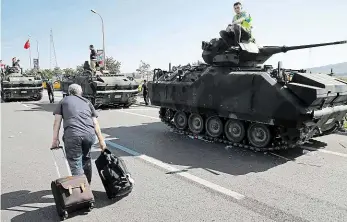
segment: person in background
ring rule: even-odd
[[[20,60],[19,59],[15,61],[14,66],[14,67],[18,67],[16,68],[20,69],[20,63],[19,65]]]
[[[106,148],[106,144],[101,132],[97,118],[98,116],[95,109],[88,99],[82,98],[82,89],[80,85],[76,84],[71,84],[68,89],[69,96],[62,99],[57,106],[53,114],[55,117],[53,127],[53,136],[52,147],[54,148],[59,146],[59,133],[62,121],[64,118],[63,125],[64,131],[63,140],[67,158],[71,171],[72,175],[81,175],[85,174],[90,185],[91,182],[92,174],[92,163],[90,154],[91,148],[95,141],[95,133],[98,139],[100,147],[102,151]]]
[[[5,71],[5,63],[4,65],[1,59],[0,62],[0,72],[2,75]]]
[[[17,61],[16,57],[13,57],[12,60],[12,67],[14,67],[16,63],[16,59]]]
[[[144,101],[145,101],[145,105],[148,105],[148,97],[147,99],[148,95],[148,89],[146,80],[144,80],[144,82],[142,86]]]
[[[47,80],[46,83],[46,87],[48,94],[50,103],[54,103],[54,88],[51,80]]]
[[[97,55],[96,50],[95,50],[93,45],[91,45],[89,46],[90,52],[90,67],[94,73],[96,70]]]

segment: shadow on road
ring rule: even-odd
[[[31,107],[27,109],[23,110],[17,110],[14,112],[33,112],[37,111],[46,112],[53,112],[56,108],[56,107],[59,102],[60,101],[56,101],[56,102],[52,104],[50,103],[24,103],[30,105],[34,105],[37,107]],[[99,111],[113,109],[121,109],[123,108],[128,109],[122,106],[111,106],[113,107],[105,106],[101,106],[103,107],[98,107],[97,110]],[[135,104],[130,107],[130,108],[133,107],[139,106],[141,105]]]
[[[135,151],[141,154],[145,154],[149,156],[169,164],[184,166],[184,171],[189,171],[190,169],[197,168],[203,169],[215,175],[219,175],[219,172],[226,173],[232,175],[243,175],[251,173],[263,172],[301,156],[304,154],[303,149],[294,149],[276,152],[278,154],[287,158],[280,158],[262,153],[259,153],[244,149],[236,148],[226,148],[226,144],[210,143],[196,139],[192,139],[186,136],[174,133],[162,123],[158,122],[153,122],[135,126],[111,128],[103,128],[102,132],[108,134],[112,137],[121,138],[115,142]],[[130,155],[124,152],[116,150],[117,154],[125,156]],[[317,142],[316,146],[324,146],[327,144]]]
[[[53,196],[51,190],[47,190],[32,192],[28,190],[21,190],[8,193],[1,194],[1,211],[13,211],[21,213],[21,214],[11,218],[11,222],[35,221],[60,221],[56,209]],[[120,200],[121,199],[111,200],[108,199],[105,192],[99,191],[93,191],[94,196],[95,200],[95,208],[102,208],[111,205]],[[69,214],[69,219],[77,216],[85,215],[87,212],[80,211],[78,212]],[[38,205],[42,204],[42,203],[51,205],[44,207],[39,207]],[[4,216],[4,212],[2,212],[2,217]]]
[[[25,103],[28,104],[34,105],[37,107],[30,107],[29,109],[21,110],[17,110],[14,112],[29,112],[40,111],[53,112],[55,110],[58,103],[59,102],[54,102],[56,103]]]

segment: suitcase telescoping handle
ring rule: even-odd
[[[58,166],[56,160],[55,153],[54,155],[54,150],[59,150],[60,148],[63,152],[64,156],[64,161],[68,171],[69,176],[72,176],[71,170],[68,162],[67,159],[65,151],[66,150],[62,147],[64,146],[57,146],[59,147],[54,147],[50,148],[51,150],[52,151],[54,164],[59,178],[61,178],[61,177]]]

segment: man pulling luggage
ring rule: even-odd
[[[67,159],[70,167],[72,175],[81,175],[85,174],[89,183],[91,183],[92,171],[90,152],[92,146],[95,140],[95,134],[97,136],[101,150],[105,150],[106,146],[104,139],[101,133],[100,127],[97,118],[98,116],[94,107],[88,100],[82,97],[82,89],[80,85],[76,84],[71,84],[68,89],[69,96],[62,99],[57,106],[56,110],[52,113],[55,117],[53,128],[53,136],[52,147],[59,147],[59,132],[62,119],[64,119],[63,129],[64,128],[63,140],[66,152]]]

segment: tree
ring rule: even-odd
[[[121,62],[120,62],[116,60],[112,57],[106,57],[106,62],[105,60],[107,70],[111,71],[110,72],[110,73],[119,74],[120,72]]]
[[[193,67],[194,66],[197,66],[201,64],[203,64],[203,62],[199,60],[196,62],[192,62]]]
[[[150,65],[141,60],[140,63],[139,68],[135,71],[139,72],[139,73],[143,79],[144,78],[145,78],[146,75],[148,81],[148,75],[150,75]]]
[[[60,67],[55,67],[53,70],[53,76],[59,79],[61,79],[63,75],[63,72]]]
[[[80,65],[76,66],[76,72],[78,73],[82,73],[84,69],[83,70],[83,65],[85,64]]]
[[[26,75],[36,75],[37,71],[34,69],[26,69],[26,70],[22,72]]]
[[[106,57],[106,62],[105,60],[107,70],[111,73],[117,74],[120,73],[121,62],[120,62],[116,60],[112,57]],[[84,63],[81,64],[76,67],[76,72],[78,73],[82,73],[84,69]]]
[[[75,73],[76,71],[74,69],[70,68],[67,68],[63,69],[63,71],[64,75],[68,75],[72,76],[76,74]]]
[[[53,75],[53,71],[49,69],[42,69],[44,70],[40,70],[41,74],[41,77],[44,79],[52,79]]]

